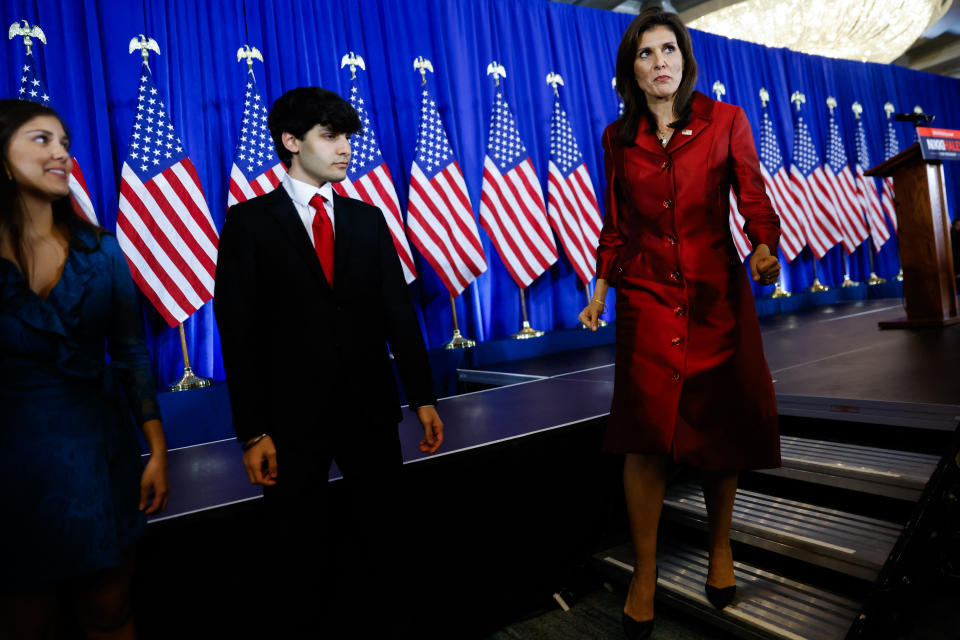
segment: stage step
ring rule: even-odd
[[[878,495],[912,501],[919,499],[939,460],[935,455],[909,452],[786,436],[781,436],[782,468],[760,471],[763,473]]]
[[[660,543],[657,559],[659,573],[657,599],[687,611],[740,637],[761,640],[842,640],[859,613],[860,604],[854,600],[739,562],[734,562],[738,594],[733,604],[719,612],[706,600],[704,589],[708,568],[708,557],[706,551],[677,545],[665,545]],[[634,556],[630,545],[623,545],[593,556],[600,562],[605,574],[626,587],[633,571]]]
[[[901,532],[902,525],[741,489],[737,492],[731,530],[731,539],[871,581],[876,578]],[[664,502],[664,516],[673,521],[707,530],[707,514],[701,489],[697,484],[687,483],[669,487]]]

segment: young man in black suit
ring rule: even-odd
[[[354,109],[335,93],[312,86],[288,91],[275,102],[267,120],[278,155],[289,171],[276,190],[230,208],[220,238],[214,303],[237,437],[244,445],[244,464],[251,482],[264,485],[267,547],[251,581],[265,592],[281,590],[285,621],[311,613],[330,594],[315,587],[328,579],[324,537],[326,488],[331,460],[335,459],[352,492],[353,508],[377,573],[393,565],[396,530],[397,482],[402,462],[397,426],[402,414],[388,350],[392,351],[411,409],[415,410],[425,432],[419,450],[433,454],[444,440],[424,342],[389,230],[379,208],[334,194],[331,183],[344,180],[351,155],[350,136],[362,127]],[[374,604],[373,615],[384,613]]]

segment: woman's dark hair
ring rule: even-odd
[[[67,126],[52,108],[31,101],[15,99],[0,99],[0,178],[0,239],[9,238],[15,259],[25,278],[29,283],[29,264],[23,241],[25,218],[19,187],[10,174],[8,163],[9,146],[16,131],[32,119],[41,116],[53,116],[59,120],[65,131],[69,133]],[[76,231],[83,229],[91,230],[98,239],[103,231],[76,213],[68,195],[52,202],[54,224],[65,236],[73,249],[89,251],[95,248],[76,241]]]
[[[618,49],[616,64],[616,87],[624,102],[624,113],[619,119],[618,135],[627,147],[633,144],[642,119],[646,119],[653,129],[657,126],[655,118],[647,106],[646,97],[636,81],[634,67],[638,46],[644,32],[659,26],[665,26],[673,31],[683,59],[683,75],[675,96],[674,111],[678,119],[669,126],[677,128],[689,121],[692,98],[697,78],[697,65],[694,57],[689,33],[677,14],[664,11],[661,7],[651,7],[641,12],[630,24],[625,32]]]
[[[267,125],[273,139],[278,157],[286,167],[290,167],[293,154],[283,145],[282,135],[285,131],[302,140],[308,131],[318,124],[327,127],[334,133],[354,134],[361,130],[362,124],[352,105],[334,92],[318,87],[300,87],[288,91],[275,101],[268,115]]]

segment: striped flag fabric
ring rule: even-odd
[[[286,170],[276,154],[273,142],[267,127],[268,110],[263,101],[251,67],[247,73],[244,96],[243,116],[229,182],[228,207],[271,191],[279,184]]]
[[[854,177],[850,168],[840,130],[831,108],[828,118],[828,137],[826,145],[824,169],[828,186],[837,205],[837,221],[844,247],[848,254],[852,254],[870,234],[864,221],[863,210],[858,196]]]
[[[871,237],[876,251],[879,251],[890,237],[890,233],[883,219],[882,207],[873,178],[864,175],[865,167],[870,168],[871,164],[864,125],[862,118],[857,117],[856,132],[856,143],[857,157],[855,167],[855,172],[858,197],[864,210]]]
[[[800,215],[791,194],[790,181],[783,163],[781,151],[765,104],[762,112],[759,143],[761,171],[767,191],[773,206],[781,221],[781,236],[780,247],[788,261],[793,261],[806,244],[805,232],[800,220]]]
[[[18,89],[18,97],[22,100],[30,100],[52,108],[51,97],[46,85],[41,76],[35,59],[31,51],[26,54],[22,68],[20,81]],[[71,197],[71,204],[77,213],[95,225],[99,224],[80,165],[76,159],[72,157],[73,165],[71,175],[68,181]]]
[[[218,238],[196,170],[187,155],[156,87],[148,65],[144,61],[140,74],[136,113],[126,157],[122,166],[117,231],[119,244],[127,258],[133,279],[170,326],[176,326],[213,297]]]
[[[351,83],[349,100],[361,120],[362,130],[351,138],[352,155],[347,177],[341,182],[333,184],[334,191],[343,196],[361,200],[379,208],[383,214],[399,257],[407,284],[411,283],[417,276],[414,262],[405,231],[398,198],[389,169],[384,161],[367,107],[368,102],[364,97],[356,78]]]
[[[556,244],[548,223],[543,194],[532,162],[520,136],[514,116],[504,96],[502,87],[497,86],[491,112],[491,121],[484,167],[480,212],[480,222],[489,235],[514,281],[522,290],[558,259]]]
[[[743,230],[745,220],[738,208],[736,196],[734,190],[731,188],[729,196],[730,212],[728,219],[732,240],[742,263],[753,250],[752,244]]]
[[[894,202],[894,190],[893,179],[889,177],[882,178],[882,186],[881,205],[883,210],[887,215],[893,227],[895,234],[898,230],[898,220],[896,214]],[[899,153],[899,141],[891,119],[888,114],[886,130],[884,141],[884,159],[888,160]]]
[[[417,141],[411,171],[407,222],[410,239],[434,269],[452,296],[456,297],[487,267],[471,205],[461,170],[450,145],[434,99],[425,85],[421,94],[421,111]]]
[[[795,134],[790,173],[793,195],[805,226],[808,244],[816,257],[820,259],[832,248],[841,242],[841,236],[834,221],[836,206],[829,195],[827,180],[807,125],[802,114],[798,111],[795,121]]]
[[[556,95],[551,119],[550,152],[548,187],[548,220],[559,237],[565,252],[580,280],[586,285],[595,275],[597,249],[602,222],[592,183],[569,120]]]

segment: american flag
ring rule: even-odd
[[[841,241],[841,236],[834,221],[836,214],[836,205],[829,196],[828,184],[806,123],[802,114],[798,113],[795,122],[795,135],[790,174],[794,199],[802,215],[809,246],[818,259],[822,258],[829,250]]]
[[[32,52],[28,52],[25,57],[17,96],[22,100],[28,100],[52,107],[50,94],[39,72],[38,66]],[[76,158],[72,158],[73,164],[71,175],[68,182],[71,195],[71,203],[75,211],[87,219],[93,224],[99,225],[82,171]]]
[[[118,241],[127,258],[134,280],[171,327],[183,321],[213,296],[218,239],[195,168],[187,156],[156,87],[148,65],[144,62],[141,69],[136,113],[126,158],[121,171],[120,199],[117,227]]]
[[[854,177],[850,169],[839,127],[831,109],[828,119],[828,136],[826,147],[824,170],[828,186],[832,191],[837,207],[837,220],[845,250],[851,254],[869,235],[863,216],[863,210],[858,196]]]
[[[732,187],[729,194],[730,212],[728,221],[733,241],[741,262],[752,252],[753,248],[751,243],[743,230],[745,220],[739,211],[735,193]]]
[[[864,210],[875,249],[879,251],[890,237],[890,233],[884,221],[881,204],[878,195],[874,179],[864,175],[864,167],[870,168],[871,164],[865,130],[862,119],[858,116],[857,121],[856,139],[857,159],[855,169],[857,190],[861,205]]]
[[[887,214],[895,232],[898,232],[898,221],[895,210],[894,199],[893,179],[889,177],[882,178],[882,190],[881,203],[883,211]],[[897,135],[894,129],[892,120],[888,116],[884,144],[884,159],[888,160],[899,153],[899,143]]]
[[[334,190],[342,196],[358,199],[378,207],[381,211],[389,228],[408,284],[417,277],[415,266],[404,228],[399,202],[390,173],[381,153],[367,107],[368,102],[363,96],[356,78],[351,83],[349,101],[357,112],[362,124],[362,131],[351,139],[352,155],[347,177],[342,181],[333,185]]]
[[[544,199],[540,184],[528,153],[521,139],[514,117],[501,90],[498,86],[492,108],[488,145],[485,159],[480,211],[480,222],[490,236],[510,274],[520,288],[525,288],[557,260],[557,249],[547,221]]]
[[[452,296],[457,296],[487,267],[471,205],[461,170],[454,156],[437,109],[436,102],[425,85],[421,95],[421,114],[414,160],[412,164],[407,223],[411,239],[421,253],[433,267]]]
[[[601,218],[591,180],[568,119],[557,95],[554,102],[551,124],[548,193],[548,216],[551,225],[559,236],[565,252],[580,280],[586,285],[595,274],[597,249],[601,227]]]
[[[228,207],[271,191],[278,185],[286,170],[275,153],[274,145],[267,126],[267,117],[268,111],[261,97],[252,69],[248,69],[245,89],[243,117],[230,176]]]
[[[760,138],[760,149],[761,171],[767,191],[773,206],[781,221],[781,236],[780,247],[788,261],[793,261],[806,244],[805,233],[800,221],[801,214],[791,195],[789,176],[784,166],[780,149],[767,108],[764,106],[761,119]]]

